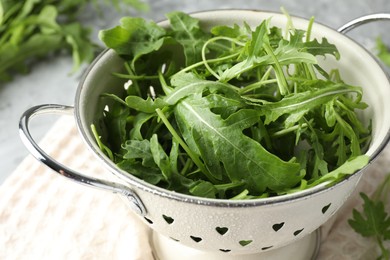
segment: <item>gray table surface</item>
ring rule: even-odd
[[[18,130],[18,122],[21,115],[25,110],[35,105],[53,103],[68,105],[72,105],[82,70],[74,74],[70,74],[72,67],[72,61],[70,57],[65,55],[60,55],[34,64],[31,72],[27,75],[17,75],[11,83],[0,83],[0,184],[5,180],[28,154],[19,137]],[[157,1],[148,0],[150,10],[145,13],[138,13],[132,10],[126,10],[119,13],[110,8],[103,10],[105,14],[103,18],[87,12],[84,15],[83,20],[94,28],[92,37],[97,41],[97,33],[99,29],[108,28],[116,25],[121,17],[126,15],[139,16],[157,21],[164,19],[164,14],[175,10],[187,12],[216,9],[230,9],[234,8],[279,11],[282,5],[292,15],[308,18],[314,16],[317,21],[336,29],[354,18],[373,13],[385,12],[390,13],[390,0],[357,0],[353,1],[341,0],[275,0],[271,1],[267,0],[164,0]],[[390,45],[390,36],[385,32],[390,30],[390,20],[364,26],[348,34],[353,38],[370,49],[373,45],[376,37],[381,34],[385,41]],[[38,139],[42,138],[56,119],[54,116],[46,119],[39,119],[32,125],[34,136]]]

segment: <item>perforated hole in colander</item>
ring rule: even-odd
[[[242,240],[238,242],[240,243],[239,244],[243,247],[247,246],[253,242],[253,240]]]
[[[216,227],[215,230],[221,235],[225,235],[228,231],[229,229],[226,227]]]
[[[218,249],[222,252],[227,253],[231,251],[230,249]]]
[[[323,207],[322,209],[322,213],[325,214],[330,207],[331,205],[331,203],[329,203],[329,204]]]
[[[264,251],[270,249],[274,246],[265,246],[267,247],[263,247],[260,249]]]
[[[277,232],[283,227],[285,223],[283,222],[279,223],[277,223],[272,226],[273,230],[276,232]]]
[[[146,217],[143,218],[150,224],[153,224],[153,221]]]
[[[190,237],[191,239],[197,243],[201,242],[202,240],[202,238],[201,237],[191,236]]]
[[[171,217],[164,215],[161,216],[165,219],[164,220],[169,224],[172,224],[174,221],[175,220]]]
[[[304,228],[297,230],[293,233],[295,237],[296,236],[299,235],[304,229]]]

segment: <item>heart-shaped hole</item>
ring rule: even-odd
[[[226,252],[225,253],[232,251],[229,249],[218,249],[222,252]]]
[[[198,243],[203,240],[202,239],[202,238],[194,236],[190,236],[192,240],[193,240]]]
[[[280,223],[274,224],[272,227],[275,232],[279,231],[284,225],[284,222],[282,222]]]
[[[239,244],[244,247],[252,243],[252,240],[243,240],[239,241]]]
[[[229,229],[226,227],[216,227],[216,231],[221,235],[225,235],[227,233]]]
[[[164,219],[168,224],[172,224],[174,221],[174,219],[168,216],[164,215],[162,215]]]
[[[322,209],[322,213],[325,214],[331,205],[331,203],[329,203],[329,204],[323,207]]]
[[[303,229],[297,230],[293,233],[294,235],[295,236],[296,236],[301,233],[304,229],[305,228],[301,228]]]

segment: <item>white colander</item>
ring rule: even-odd
[[[112,86],[122,87],[123,82],[111,74],[122,69],[123,61],[111,50],[105,50],[91,65],[81,81],[77,91],[74,108],[60,105],[43,105],[29,109],[22,117],[20,125],[22,138],[31,153],[39,160],[61,174],[80,183],[120,193],[128,198],[132,207],[154,231],[179,243],[196,249],[232,255],[253,254],[269,251],[286,245],[304,237],[316,230],[340,208],[355,188],[364,170],[357,172],[338,184],[330,187],[323,185],[294,194],[262,199],[239,201],[208,199],[180,194],[151,185],[119,169],[99,150],[89,126],[95,122],[96,111],[99,107],[99,95],[105,92],[112,92]],[[365,49],[342,33],[315,22],[312,29],[312,37],[325,37],[337,46],[341,54],[341,59],[336,64],[334,60],[329,58],[320,62],[326,68],[338,67],[344,80],[349,84],[363,86],[365,102],[369,104],[369,108],[363,116],[367,120],[373,118],[373,137],[371,145],[367,153],[370,157],[370,164],[381,151],[388,142],[390,126],[390,86],[389,79],[375,59]],[[28,127],[30,118],[41,113],[53,113],[74,113],[78,129],[85,143],[102,163],[106,167],[125,184],[115,183],[89,177],[76,172],[58,163],[41,150],[31,136]],[[216,25],[229,25],[247,23],[255,28],[262,20],[272,17],[271,24],[284,29],[287,20],[283,14],[259,11],[239,10],[220,10],[192,14],[201,20],[201,25],[207,29]],[[308,21],[302,18],[292,17],[295,28],[306,29]],[[389,18],[388,14],[387,15],[370,16],[368,20]],[[341,30],[347,30],[357,23],[352,23]],[[166,22],[160,23],[166,27]],[[367,21],[362,19],[358,23]]]

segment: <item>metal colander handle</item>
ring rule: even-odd
[[[55,160],[44,151],[37,143],[31,135],[29,127],[30,119],[36,116],[44,114],[63,114],[72,115],[74,108],[69,106],[50,104],[46,104],[33,107],[24,112],[19,122],[19,133],[22,141],[31,154],[38,160],[61,175],[71,180],[84,185],[124,195],[128,200],[134,211],[142,216],[146,216],[146,210],[140,199],[133,190],[126,186],[118,183],[86,176],[71,169],[63,165]]]
[[[363,16],[355,19],[347,23],[339,28],[338,29],[337,31],[344,34],[357,27],[371,22],[383,20],[390,20],[390,14],[386,13],[378,13],[376,14],[372,14]]]

